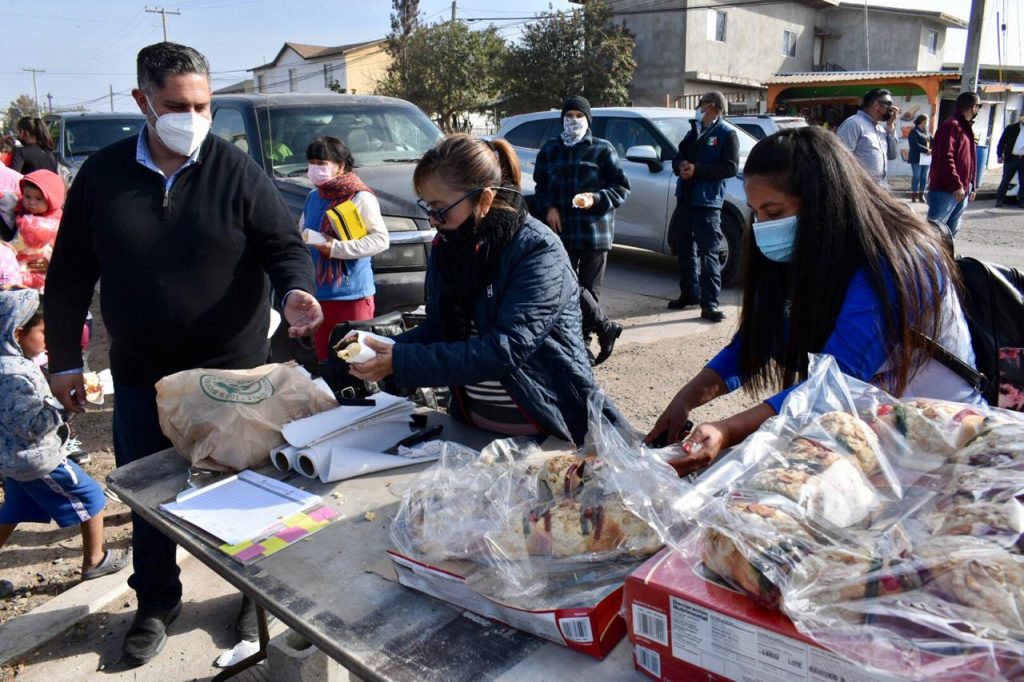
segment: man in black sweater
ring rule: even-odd
[[[170,446],[158,424],[154,383],[165,375],[192,368],[250,368],[267,362],[270,290],[283,299],[283,311],[291,337],[310,335],[324,319],[314,296],[313,266],[286,205],[263,171],[240,150],[216,136],[209,136],[211,95],[208,63],[197,50],[165,41],[145,48],[138,55],[138,87],[132,94],[148,122],[141,134],[94,153],[78,173],[68,198],[48,274],[45,316],[53,392],[67,409],[79,413],[85,405],[80,342],[82,327],[97,281],[101,281],[101,311],[111,341],[110,358],[116,393],[113,418],[115,458],[119,467]],[[182,591],[173,542],[133,513],[134,573],[129,582],[138,597],[138,612],[123,642],[127,662],[141,665],[156,656],[166,643],[166,628],[180,612]],[[248,600],[239,615],[238,634],[251,639],[255,610]]]

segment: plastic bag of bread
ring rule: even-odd
[[[245,370],[193,369],[163,377],[156,385],[158,416],[161,429],[179,453],[195,466],[222,471],[236,471],[260,466],[268,461],[271,450],[285,442],[280,429],[286,423],[336,407],[336,400],[316,387],[309,375],[293,363],[271,364]]]

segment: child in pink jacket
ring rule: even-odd
[[[65,195],[64,181],[58,174],[47,170],[37,170],[23,177],[20,182],[22,196],[16,209],[16,233],[13,242],[21,268],[23,284],[41,291],[45,284],[45,272],[51,256],[60,222]]]

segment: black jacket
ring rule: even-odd
[[[691,130],[680,143],[672,165],[673,173],[678,176],[680,163],[685,160],[696,165],[694,176],[689,180],[677,179],[676,197],[690,206],[714,208],[721,208],[724,202],[726,180],[737,175],[739,146],[736,132],[718,119],[714,124],[698,133],[696,120],[690,120]]]
[[[41,169],[57,172],[58,168],[56,158],[53,152],[45,150],[36,143],[16,148],[12,157],[11,168],[16,171],[25,175]]]
[[[1005,128],[1000,138],[997,148],[997,153],[998,157],[1005,158],[1011,155],[1021,130],[1023,124],[1020,120]]]
[[[163,177],[136,162],[137,137],[125,139],[91,155],[77,175],[67,201],[48,273],[45,311],[50,371],[57,372],[82,366],[80,342],[82,326],[97,280],[101,282],[101,311],[111,342],[111,368],[116,382],[139,388],[150,387],[163,376],[190,368],[248,368],[264,363],[268,355],[267,337],[271,280],[278,295],[294,289],[314,292],[312,261],[285,203],[264,172],[239,149],[212,134],[203,143],[197,163],[183,170],[165,195]]]

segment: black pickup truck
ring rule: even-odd
[[[268,174],[298,221],[312,184],[307,178],[306,147],[314,137],[329,135],[341,139],[353,153],[356,172],[375,193],[391,239],[390,249],[372,259],[376,288],[375,302],[378,315],[394,310],[414,308],[424,302],[424,275],[431,242],[436,234],[416,205],[412,179],[415,162],[444,135],[437,126],[413,104],[396,98],[332,94],[215,95],[212,102],[212,132],[246,151]]]

